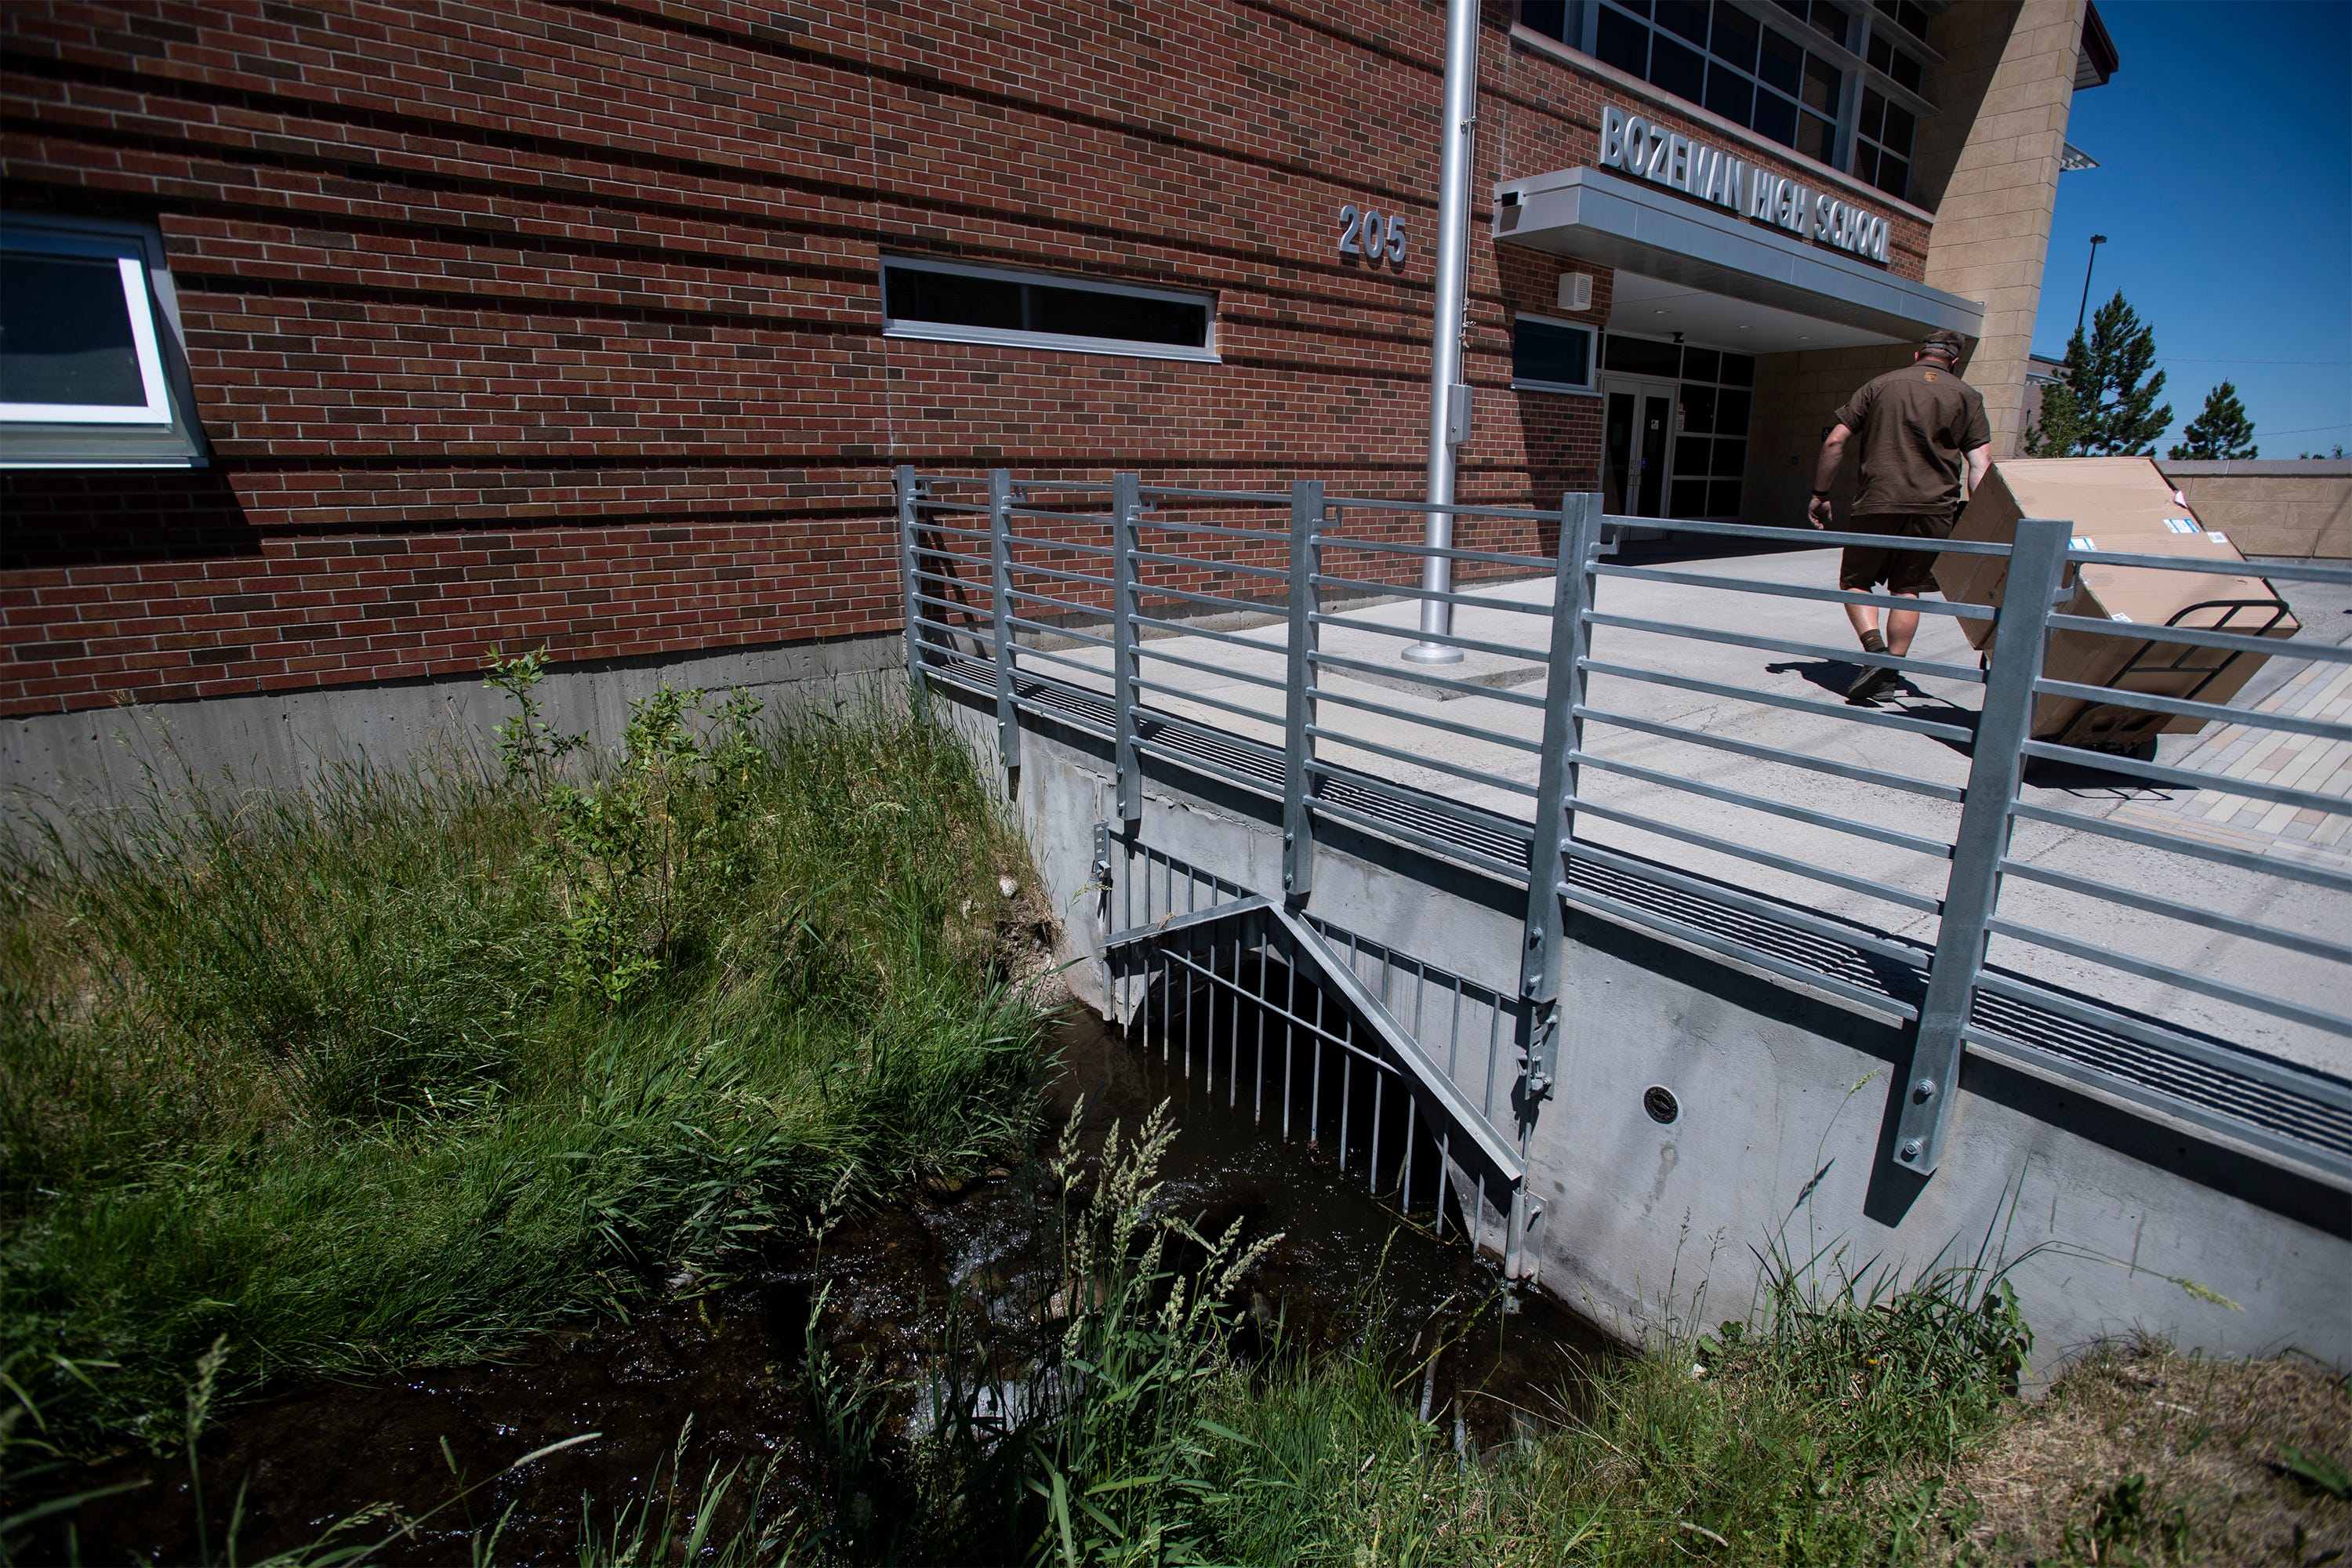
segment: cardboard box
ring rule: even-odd
[[[2188,573],[2088,564],[2081,567],[2062,613],[2121,623],[2182,626],[2281,638],[2294,637],[2300,626],[2269,583],[2242,570],[2243,556],[2222,534],[2204,530],[2150,459],[2142,457],[2009,460],[1996,464],[1967,506],[1952,538],[2008,542],[2021,517],[2065,520],[2078,543],[2101,551],[2210,559],[2213,573]],[[2218,703],[2240,691],[2264,661],[2263,656],[2086,633],[2061,632],[2051,637],[2043,672],[2052,679]],[[2033,738],[2122,749],[2148,742],[2161,731],[2194,732],[2202,721],[2045,695],[2037,700],[2032,725]],[[1937,556],[1934,574],[1947,600],[1991,605],[2000,603],[2007,574],[2007,558],[1948,553]],[[1988,648],[1995,630],[1990,621],[1961,623],[1975,646]]]

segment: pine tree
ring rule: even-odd
[[[2258,458],[2259,450],[2253,441],[2254,428],[2231,382],[2225,379],[2210,392],[2201,414],[2183,428],[2183,439],[2170,447],[2168,456],[2174,460],[2223,460]]]
[[[2078,409],[2070,388],[2063,379],[2045,385],[2038,416],[2024,432],[2021,449],[2024,456],[2031,458],[2050,458],[2077,455],[2081,435],[2081,421]]]
[[[2061,384],[2046,388],[2042,417],[2027,434],[2027,454],[2035,457],[2154,455],[2154,442],[2171,423],[2171,406],[2154,404],[2166,381],[2165,372],[2149,373],[2156,356],[2152,330],[2143,324],[2119,291],[2095,313],[2088,337],[2079,327],[2069,342]]]

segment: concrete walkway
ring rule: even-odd
[[[1321,634],[1322,652],[1364,668],[1326,668],[1320,756],[1507,816],[1528,818],[1537,778],[1551,579],[1460,586],[1496,604],[1456,609],[1455,634],[1496,645],[1451,667],[1412,667],[1398,658],[1418,623],[1418,603],[1396,599],[1343,611]],[[1970,765],[1964,743],[1855,718],[1842,696],[1861,668],[1835,657],[1784,654],[1611,626],[1593,633],[1592,658],[1658,675],[1742,688],[1799,704],[1777,706],[1604,673],[1591,680],[1588,705],[1643,724],[1658,724],[1958,788]],[[1586,767],[1579,837],[1932,943],[1936,917],[1912,906],[1676,838],[1662,827],[1711,836],[1835,877],[1864,879],[1922,899],[1941,896],[1948,862],[1935,855],[1726,802],[1637,775]],[[2339,1015],[2352,1012],[2352,976],[2345,967],[2014,877],[2004,887],[2005,917]],[[2260,872],[2221,867],[2054,825],[2019,821],[2011,853],[2019,861],[2307,934],[2342,939],[2351,926],[2343,897]],[[1883,831],[1949,844],[1958,825],[1958,804],[1594,720],[1586,744],[1596,757],[1702,787],[1748,794]],[[1736,579],[1825,587],[1835,584],[1836,552],[1822,550],[1673,563],[1705,586],[1602,578],[1596,605],[1602,614],[1846,649],[1853,642],[1839,605],[1739,591]],[[2352,870],[2345,816],[2320,819],[2216,791],[2164,791],[2089,767],[2035,769],[2022,798],[2090,818],[2110,817],[2189,839],[2263,848]],[[1272,617],[1215,636],[1157,634],[1143,643],[1140,668],[1148,704],[1279,746],[1287,626]],[[2340,1073],[2352,1072],[2352,1041],[2188,990],[1995,938],[1993,962],[2268,1052]],[[2352,795],[2352,747],[2229,727],[2212,734],[2166,736],[2160,760],[2226,776],[2260,777]],[[2275,659],[2251,692],[2252,704],[2284,712],[2339,715],[2352,698],[2352,670]],[[1913,674],[1874,711],[1902,719],[1971,726],[1982,688],[1967,680]],[[2352,630],[2340,591],[2286,587],[2312,639],[2340,643]],[[1952,616],[1926,614],[1912,657],[1974,668],[1978,658]],[[1030,657],[1031,670],[1108,691],[1108,650],[1065,647],[1057,655],[1100,675]],[[1412,682],[1424,672],[1475,689],[1437,691]]]

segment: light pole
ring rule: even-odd
[[[1437,230],[1426,499],[1431,507],[1450,507],[1454,501],[1455,446],[1467,437],[1469,388],[1461,382],[1462,334],[1466,304],[1469,202],[1476,111],[1479,0],[1448,0],[1441,134],[1440,198]],[[1451,635],[1451,604],[1432,597],[1422,602],[1420,626],[1424,637]],[[1460,661],[1460,648],[1424,640],[1405,647],[1402,658],[1432,665]],[[1425,515],[1425,543],[1434,551],[1452,547],[1453,512],[1433,510]],[[1423,586],[1433,593],[1451,592],[1451,558],[1432,552],[1424,561]]]
[[[2094,234],[2089,240],[2090,248],[2083,293],[2082,302],[2078,307],[2077,335],[2082,331],[2087,307],[2087,300],[2098,246],[2107,242],[2107,236]]]

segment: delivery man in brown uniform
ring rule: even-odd
[[[1838,410],[1819,458],[1807,516],[1814,528],[1828,528],[1833,520],[1829,494],[1850,441],[1859,436],[1861,482],[1847,526],[1853,532],[1933,539],[1948,536],[1961,500],[1961,471],[1972,494],[1990,467],[1990,432],[1982,397],[1956,374],[1963,341],[1955,333],[1937,331],[1920,342],[1912,365],[1873,378]],[[1889,595],[1912,598],[1933,586],[1933,552],[1851,545],[1843,552],[1838,585],[1847,591],[1870,592],[1884,583]],[[1882,638],[1874,605],[1847,604],[1846,614],[1865,652],[1905,655],[1912,644],[1919,616],[1916,610],[1890,610]],[[1895,672],[1873,664],[1853,682],[1845,700],[1865,705],[1895,681]]]

